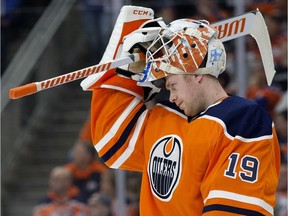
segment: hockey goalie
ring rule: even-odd
[[[136,52],[144,56],[146,60],[101,73],[87,78],[83,81],[82,86],[93,91],[91,110],[91,123],[93,142],[98,153],[105,164],[111,168],[143,172],[142,178],[140,204],[140,215],[148,216],[155,215],[192,216],[203,215],[207,216],[232,215],[273,215],[273,208],[275,204],[275,193],[278,181],[280,164],[279,147],[273,122],[265,110],[255,103],[240,97],[228,95],[221,86],[217,78],[226,68],[226,55],[224,46],[217,38],[217,30],[204,20],[181,19],[165,25],[161,19],[154,19],[152,9],[126,6],[120,14],[102,61],[110,60]],[[146,105],[161,88],[166,88],[169,92],[169,100],[159,102],[150,110]],[[135,13],[136,9],[143,12]]]

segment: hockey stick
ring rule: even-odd
[[[247,13],[246,14],[229,19],[214,23],[213,26],[217,28],[219,33],[218,38],[223,42],[227,41],[246,35],[251,35],[255,40],[258,46],[263,64],[266,77],[268,85],[271,85],[274,76],[276,72],[274,68],[274,64],[270,39],[267,27],[264,19],[262,15],[258,9]]]
[[[129,55],[129,56],[110,61],[109,61],[105,63],[92,66],[72,72],[52,78],[39,82],[35,82],[25,85],[10,89],[9,96],[12,99],[16,99],[36,93],[40,91],[64,84],[83,78],[96,73],[112,69],[121,66],[135,62],[145,59],[145,55],[135,54],[134,54]]]
[[[268,84],[270,85],[272,81],[273,77],[275,73],[272,52],[271,44],[268,32],[267,27],[260,11],[256,10],[256,11],[249,12],[243,15],[232,18],[212,24],[212,25],[218,29],[219,33],[218,38],[223,42],[231,40],[249,34],[254,37],[256,41],[259,48]],[[127,57],[122,58],[106,62],[106,63],[96,65],[49,79],[39,82],[35,82],[22,86],[10,89],[9,95],[11,99],[17,99],[47,89],[80,79],[89,76],[93,74],[111,69],[135,62],[142,60],[144,58],[137,55],[131,55]]]

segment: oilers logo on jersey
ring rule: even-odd
[[[148,165],[148,171],[150,182],[150,186],[153,193],[157,198],[163,201],[168,201],[172,198],[173,193],[177,186],[181,176],[182,156],[183,146],[181,138],[176,135],[167,135],[169,136],[162,137],[157,141],[153,145],[150,153],[150,157]]]

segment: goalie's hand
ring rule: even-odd
[[[150,25],[145,24],[141,27],[125,37],[123,43],[122,49],[121,56],[122,57],[133,54],[139,54],[141,60],[121,67],[117,68],[116,73],[123,76],[131,78],[136,81],[139,86],[143,87],[144,92],[144,96],[143,100],[146,102],[152,100],[153,98],[161,89],[157,87],[152,83],[145,83],[139,82],[143,76],[142,72],[143,72],[146,66],[146,50],[151,44],[158,35],[159,31],[166,26],[161,18],[153,20],[158,23],[158,27],[146,27]],[[151,25],[151,21],[149,21]]]
[[[143,72],[144,69],[146,65],[146,54],[142,52],[143,51],[139,48],[133,48],[133,53],[131,54],[139,54],[140,58],[140,61],[129,64],[127,70],[133,73],[139,73]]]
[[[144,70],[146,66],[146,62],[144,57],[144,60],[129,64],[128,66],[120,67],[116,69],[116,73],[123,76],[128,77],[138,82],[136,83],[143,88],[144,92],[143,100],[146,102],[147,102],[153,99],[156,94],[160,92],[161,89],[157,87],[152,83],[142,83],[138,81],[141,80],[141,79],[143,75],[142,73]],[[133,54],[137,53],[141,55],[145,55],[142,51],[142,49],[136,48],[135,48],[133,52]]]
[[[137,54],[139,55],[140,61],[135,61],[137,62],[132,63],[122,66],[118,67],[116,71],[117,74],[122,75],[126,77],[132,78],[133,75],[138,73],[142,73],[146,65],[146,54],[141,51],[141,49],[137,48],[133,48],[133,52],[132,53],[128,52],[122,52],[121,57],[126,56],[133,54]]]
[[[124,57],[133,54],[137,53],[141,55],[141,59],[145,59],[146,57],[146,51],[147,49],[158,35],[159,31],[166,26],[164,22],[163,23],[162,18],[158,18],[156,19],[150,20],[146,22],[138,29],[127,35],[123,38],[122,50],[120,56],[120,57]],[[129,65],[123,66],[120,69],[125,70],[129,71],[133,73],[139,73],[143,72],[144,69],[146,64],[144,60],[142,61],[133,63]]]

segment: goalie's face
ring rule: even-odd
[[[166,88],[170,93],[170,94],[169,98],[170,102],[174,103],[188,116],[192,116],[196,115],[200,112],[205,108],[204,103],[204,99],[202,87],[200,83],[201,83],[202,75],[194,76],[196,75],[170,75],[165,78],[166,80]]]

